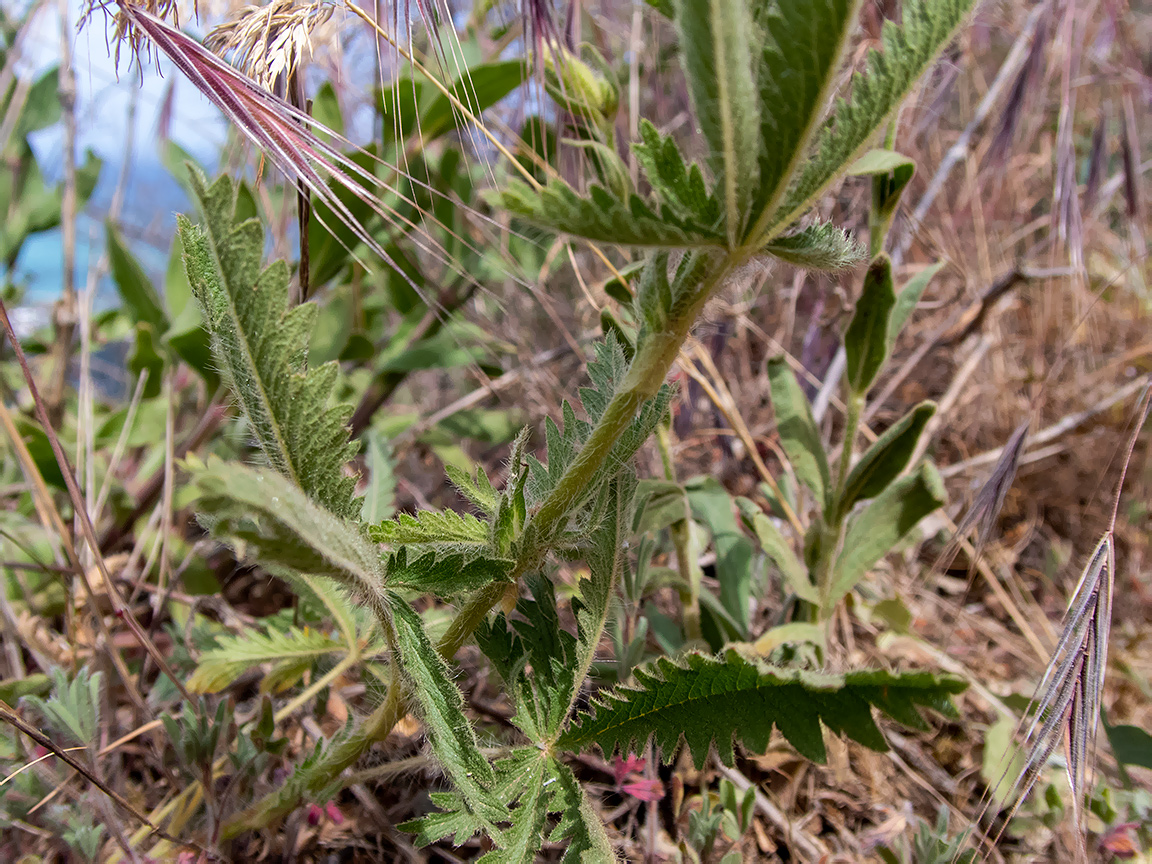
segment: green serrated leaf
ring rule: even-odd
[[[862,397],[867,393],[887,358],[888,348],[888,330],[891,314],[896,301],[893,282],[891,262],[887,255],[881,254],[872,261],[865,276],[862,293],[844,337],[846,357],[846,379],[854,394]]]
[[[268,663],[278,666],[286,664],[311,664],[325,655],[347,650],[345,643],[317,630],[293,627],[283,630],[270,626],[263,632],[251,629],[239,635],[218,637],[216,647],[202,653],[196,668],[186,685],[191,692],[215,693],[228,687],[242,674],[253,667]]]
[[[864,248],[841,229],[829,223],[819,223],[792,234],[776,238],[764,246],[761,251],[779,258],[795,266],[811,270],[834,272],[846,269],[853,266],[864,258]]]
[[[689,653],[681,666],[664,658],[635,671],[637,688],[616,688],[592,703],[595,714],[583,714],[558,743],[578,750],[596,743],[604,752],[641,750],[653,736],[666,762],[671,760],[681,739],[688,745],[697,768],[702,767],[713,745],[724,764],[732,765],[734,737],[753,754],[766,752],[774,725],[804,757],[820,763],[826,758],[821,725],[879,751],[888,748],[872,717],[870,705],[903,722],[914,721],[918,728],[924,726],[916,706],[927,706],[956,716],[950,697],[966,689],[966,683],[955,677],[918,672],[901,674],[880,670],[867,670],[838,675],[779,668],[752,662],[732,649],[721,658]]]
[[[453,681],[451,670],[430,641],[418,614],[401,598],[391,595],[389,600],[395,647],[400,660],[399,667],[420,710],[434,752],[466,808],[491,834],[496,834],[492,824],[510,819],[507,803],[500,800],[493,787],[496,778],[491,766],[480,752],[475,732],[464,713],[464,699]]]
[[[482,468],[477,468],[474,477],[453,465],[446,465],[445,470],[450,481],[464,497],[485,514],[490,516],[494,515],[498,504],[498,495]]]
[[[649,333],[662,333],[666,328],[673,301],[672,290],[668,277],[669,254],[664,251],[650,255],[640,276],[634,307],[638,317],[643,323]]]
[[[772,219],[773,225],[790,225],[864,151],[875,132],[885,124],[918,79],[953,36],[973,5],[973,0],[908,0],[902,4],[902,27],[886,21],[882,33],[883,51],[869,51],[866,71],[853,76],[851,97],[840,101],[817,135],[814,153],[801,170]]]
[[[23,696],[22,702],[36,709],[50,729],[71,742],[88,748],[93,753],[99,741],[103,672],[90,673],[87,667],[81,667],[70,681],[63,668],[51,669],[52,691],[50,698],[43,699],[33,694]]]
[[[214,535],[229,539],[236,547],[239,556],[276,571],[331,578],[358,594],[378,615],[387,612],[384,593],[384,568],[376,550],[351,523],[338,518],[313,502],[286,478],[271,471],[260,471],[243,465],[211,459],[207,465],[192,470],[193,481],[199,493],[198,506],[201,516]]]
[[[592,665],[611,606],[614,590],[626,565],[624,543],[630,534],[636,479],[626,471],[608,483],[603,516],[590,539],[587,555],[590,577],[578,583],[579,594],[571,603],[577,626],[575,637],[561,627],[552,582],[536,574],[527,579],[528,595],[517,604],[518,617],[510,627],[503,615],[479,627],[476,641],[514,693],[517,711],[513,721],[531,741],[548,748],[560,733]]]
[[[356,445],[348,441],[347,421],[352,411],[350,406],[327,407],[339,372],[334,362],[308,371],[305,367],[309,338],[316,310],[311,303],[289,309],[287,266],[280,261],[260,272],[264,233],[258,220],[236,221],[236,186],[225,176],[208,187],[199,169],[189,166],[190,181],[205,219],[201,228],[178,216],[189,282],[202,310],[219,366],[226,374],[253,433],[270,464],[321,505],[341,517],[356,517],[359,507],[353,500],[355,479],[344,474],[344,467],[356,452]]]
[[[554,180],[538,192],[518,181],[510,181],[497,197],[503,208],[539,226],[560,233],[611,244],[644,247],[686,248],[724,245],[726,239],[718,232],[685,223],[670,212],[656,212],[635,193],[624,201],[597,185],[590,186],[588,197],[582,197],[563,181]]]
[[[723,215],[722,205],[713,192],[709,190],[700,167],[694,163],[687,165],[680,150],[672,136],[662,136],[646,118],[640,125],[641,142],[633,144],[632,151],[662,204],[671,209],[681,218],[707,228],[716,227]]]
[[[675,20],[683,66],[697,123],[709,145],[711,168],[723,193],[726,235],[729,247],[734,247],[743,233],[759,171],[757,156],[761,149],[760,106],[756,91],[751,42],[755,34],[746,0],[673,0]]]
[[[772,401],[776,417],[778,436],[798,479],[812,490],[825,509],[828,509],[832,488],[827,458],[807,400],[794,374],[781,356],[769,360],[767,365]]]
[[[555,783],[553,789],[552,808],[561,815],[549,838],[553,842],[568,842],[568,847],[560,864],[615,864],[618,860],[601,818],[569,768],[564,763],[552,757],[548,762],[551,776]]]
[[[440,543],[440,542],[486,544],[488,539],[488,525],[472,515],[448,510],[438,511],[420,511],[414,515],[401,513],[396,520],[373,525],[367,529],[369,537],[376,542],[401,544]]]
[[[847,513],[859,501],[877,496],[895,480],[908,464],[914,452],[925,427],[936,410],[935,402],[925,401],[916,406],[888,429],[869,448],[852,468],[846,481],[844,494],[839,506],[842,513]]]
[[[530,505],[541,501],[555,486],[591,432],[592,424],[578,418],[570,404],[566,401],[562,407],[564,424],[562,431],[550,418],[546,421],[547,465],[530,458],[526,499]],[[582,496],[571,503],[573,512],[601,489],[605,480],[629,462],[654,431],[671,400],[672,389],[664,385],[655,397],[644,402],[629,425],[619,437],[599,469],[586,485]],[[592,422],[600,418],[628,373],[628,360],[613,333],[606,340],[595,345],[595,359],[587,365],[593,386],[580,388],[581,404]]]
[[[431,593],[441,597],[450,597],[475,590],[495,581],[506,579],[516,563],[512,559],[492,557],[480,552],[437,551],[409,552],[408,547],[402,547],[387,558],[387,582],[392,589],[404,588],[424,593]]]
[[[490,864],[526,864],[536,860],[543,841],[569,844],[563,861],[614,864],[615,860],[599,819],[592,810],[570,770],[562,763],[534,747],[519,748],[494,764],[493,794],[499,797],[511,815],[511,827],[495,832],[472,814],[458,793],[432,793],[430,797],[441,810],[399,826],[403,830],[416,832],[416,846],[425,846],[449,838],[456,845],[461,845],[477,833],[486,832],[497,847],[478,860]],[[559,822],[550,834],[545,820],[550,812],[560,814]]]
[[[823,603],[824,610],[832,609],[866,574],[869,569],[886,554],[926,516],[945,503],[948,498],[938,471],[929,463],[923,463],[917,471],[892,483],[851,523],[846,534],[841,555],[835,562],[828,596]]]

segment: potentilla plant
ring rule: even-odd
[[[331,404],[339,375],[334,363],[308,369],[305,359],[316,308],[289,302],[290,268],[280,261],[262,269],[264,227],[237,210],[237,183],[190,173],[199,213],[179,221],[185,265],[217,362],[263,456],[260,464],[187,459],[201,522],[237,554],[327,604],[361,657],[388,654],[387,693],[370,715],[317,750],[280,787],[222,822],[221,838],[269,825],[304,801],[328,800],[342,773],[411,710],[418,714],[449,787],[431,796],[438,810],[407,825],[422,844],[483,834],[494,844],[485,861],[533,861],[543,841],[566,846],[565,860],[614,861],[613,843],[567,758],[590,747],[626,754],[652,740],[666,762],[684,745],[700,767],[712,751],[730,765],[737,746],[763,753],[774,727],[807,759],[824,759],[823,727],[879,750],[886,747],[872,710],[922,728],[921,706],[954,715],[951,697],[965,686],[949,676],[869,670],[835,673],[770,664],[753,650],[690,651],[630,667],[632,683],[584,699],[618,591],[633,580],[635,540],[652,497],[639,496],[635,454],[663,424],[672,394],[665,381],[705,304],[751,261],[772,256],[812,270],[842,270],[866,254],[841,228],[807,217],[814,202],[850,169],[873,177],[872,257],[854,318],[846,333],[848,424],[834,471],[797,382],[781,360],[768,365],[784,451],[811,500],[780,495],[775,502],[803,539],[785,540],[772,517],[744,502],[746,520],[802,605],[801,622],[818,627],[856,582],[944,497],[933,467],[909,464],[932,407],[919,406],[857,459],[854,446],[863,401],[923,285],[896,293],[882,241],[911,164],[891,150],[870,151],[908,93],[963,21],[971,0],[908,0],[842,98],[833,99],[858,4],[849,0],[791,3],[762,0],[675,0],[658,8],[673,21],[704,160],[690,164],[675,141],[645,122],[632,146],[647,186],[635,189],[611,146],[594,151],[603,181],[582,193],[560,179],[513,181],[494,196],[494,204],[529,223],[576,239],[648,250],[643,264],[613,292],[622,303],[587,369],[590,382],[546,429],[543,459],[530,454],[528,429],[516,439],[502,485],[481,473],[448,472],[473,512],[429,511],[385,521],[367,520],[346,467],[356,451],[347,427],[352,407]],[[327,181],[362,189],[349,162],[304,114],[239,74],[147,10],[120,0],[123,25],[170,58],[279,167],[330,205],[338,218],[353,218]],[[472,639],[513,696],[516,741],[495,761],[483,753],[450,662]],[[562,626],[552,576],[561,561],[587,563],[573,600],[574,632]],[[421,612],[429,595],[459,606],[437,641]],[[392,263],[367,231],[355,236]],[[559,100],[575,91],[556,86]]]

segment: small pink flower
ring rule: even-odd
[[[618,754],[613,757],[612,770],[615,780],[617,786],[620,786],[629,774],[643,772],[647,761],[633,754],[629,754],[627,760],[623,760]]]
[[[659,779],[647,779],[636,776],[619,786],[621,791],[643,802],[653,802],[662,799],[665,793],[664,787]]]
[[[335,802],[330,801],[324,807],[325,812],[334,825],[341,825],[345,820],[345,818]]]
[[[641,775],[646,767],[646,760],[631,753],[626,760],[617,755],[613,759],[612,770],[618,790],[641,801],[648,802],[657,801],[664,797],[665,791],[660,779],[647,779]]]
[[[307,821],[310,826],[315,826],[319,824],[323,817],[324,813],[323,809],[318,805],[313,803],[308,805],[307,812]]]
[[[1101,840],[1101,847],[1117,858],[1124,859],[1131,859],[1136,857],[1138,850],[1133,838],[1129,832],[1139,827],[1139,823],[1133,822],[1127,822],[1115,826],[1106,833]]]

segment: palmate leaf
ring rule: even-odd
[[[538,749],[531,746],[514,750],[509,756],[493,763],[491,792],[512,815],[513,830],[518,835],[510,839],[502,832],[495,832],[493,838],[503,848],[499,851],[512,857],[485,860],[531,861],[541,841],[543,823],[546,816],[544,787],[547,757]],[[430,797],[441,810],[399,826],[403,830],[416,832],[415,845],[424,846],[451,837],[455,845],[461,845],[477,833],[491,829],[468,810],[459,792],[433,793]],[[536,827],[535,831],[521,832],[522,823]]]
[[[866,72],[853,76],[851,97],[840,101],[819,132],[813,153],[771,218],[771,225],[786,226],[796,219],[867,147],[873,135],[887,120],[923,73],[955,33],[973,5],[975,0],[907,0],[902,5],[902,26],[886,21],[882,34],[883,51],[869,51]],[[810,4],[794,4],[805,8]]]
[[[221,637],[217,641],[217,646],[203,653],[187,685],[191,692],[215,693],[228,687],[242,674],[251,668],[269,662],[279,667],[306,667],[325,655],[348,650],[343,642],[315,629],[291,627],[285,630],[270,627],[263,632],[251,629],[241,634]]]
[[[477,643],[514,692],[517,711],[512,722],[532,741],[542,744],[552,739],[563,723],[578,684],[576,677],[576,638],[560,626],[552,582],[536,574],[526,580],[528,595],[517,603],[516,610],[520,616],[510,631],[503,615],[498,616],[492,623],[483,625],[477,632]]]
[[[322,506],[341,517],[356,517],[359,509],[353,502],[355,479],[344,475],[344,466],[356,452],[356,445],[349,442],[346,422],[351,414],[351,406],[327,407],[339,373],[335,362],[307,371],[306,359],[316,308],[313,303],[289,308],[287,266],[280,262],[260,271],[264,240],[264,229],[258,219],[236,219],[236,186],[226,175],[210,185],[197,169],[189,167],[190,182],[205,220],[203,226],[195,226],[182,216],[177,216],[189,283],[203,311],[205,326],[211,335],[214,355],[270,464]]]
[[[724,236],[717,232],[697,226],[680,219],[667,207],[658,214],[639,195],[632,194],[626,202],[598,185],[590,186],[588,197],[582,197],[565,182],[558,180],[551,182],[538,192],[518,181],[509,182],[499,194],[499,200],[504,208],[539,226],[553,231],[600,242],[627,246],[681,248],[725,245]]]
[[[544,747],[554,742],[561,732],[587,676],[608,617],[615,586],[625,565],[623,545],[631,530],[636,482],[634,474],[625,471],[608,483],[604,511],[586,551],[590,577],[579,582],[579,594],[572,602],[572,611],[577,623],[575,636],[561,626],[552,582],[538,574],[527,579],[528,594],[516,604],[517,617],[510,626],[503,615],[477,629],[477,643],[514,692],[517,712],[512,721],[530,739]]]
[[[587,864],[607,864],[616,860],[599,818],[592,810],[570,770],[562,763],[535,747],[525,747],[494,763],[493,792],[508,810],[511,824],[507,829],[494,831],[470,813],[457,793],[431,793],[430,798],[441,810],[399,826],[403,830],[416,832],[416,846],[426,846],[447,838],[459,846],[481,831],[487,832],[497,847],[479,859],[484,864],[528,864],[535,862],[545,836],[552,843],[569,843],[562,861]],[[550,813],[560,814],[559,822],[548,833],[546,823]]]
[[[580,749],[596,744],[606,753],[641,749],[653,735],[666,763],[671,760],[681,739],[688,745],[697,768],[702,767],[712,745],[725,764],[732,765],[734,736],[751,752],[764,753],[775,725],[800,754],[813,761],[823,762],[826,754],[821,725],[878,751],[888,748],[870,710],[874,707],[901,723],[921,729],[927,728],[917,706],[929,707],[950,717],[958,716],[950,697],[968,686],[960,678],[923,672],[893,673],[882,670],[866,670],[837,675],[778,668],[750,661],[732,649],[720,658],[690,653],[682,666],[663,658],[635,672],[638,688],[617,688],[594,702],[594,714],[585,714],[559,739],[559,746]]]
[[[560,814],[560,819],[549,838],[551,842],[567,842],[568,846],[560,864],[615,864],[618,860],[612,844],[605,830],[603,821],[592,805],[590,800],[567,765],[553,758],[549,763],[555,783],[553,790],[553,808]]]
[[[752,5],[761,32],[757,79],[760,109],[759,148],[759,184],[753,203],[753,217],[770,216],[806,152],[811,136],[822,119],[847,38],[854,27],[859,0],[811,0],[802,3],[765,0]]]

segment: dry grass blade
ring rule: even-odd
[[[1059,742],[1065,739],[1068,777],[1071,790],[1073,814],[1078,833],[1080,859],[1087,860],[1082,831],[1087,774],[1091,768],[1107,662],[1116,569],[1115,554],[1115,527],[1127,472],[1135,445],[1152,406],[1152,383],[1146,382],[1137,422],[1130,436],[1114,498],[1110,525],[1098,543],[1083,570],[1064,617],[1060,638],[1033,698],[1034,714],[1024,737],[1026,760],[1013,782],[1015,800],[1009,812],[1010,820],[1036,783],[1043,768]],[[1008,828],[1006,819],[1000,835]]]
[[[146,826],[151,833],[179,847],[194,848],[209,859],[218,861],[218,856],[196,843],[180,841],[155,825],[129,802],[81,763],[71,756],[69,750],[77,748],[61,748],[49,738],[26,722],[6,705],[0,702],[0,719],[6,722],[57,757],[99,789],[119,807]]]
[[[366,153],[344,137],[320,125],[300,109],[241,74],[190,37],[142,9],[122,0],[120,7],[123,14],[256,147],[294,183],[311,192],[379,259],[408,283],[430,308],[436,308],[436,300],[410,278],[405,270],[354,215],[325,178],[329,178],[367,205],[381,219],[407,232],[409,239],[422,251],[434,257],[469,283],[475,278],[456,263],[427,229],[383,202],[376,190],[381,190],[420,210],[416,202],[341,151],[336,144]],[[372,160],[436,197],[445,194],[373,156]],[[453,241],[477,252],[472,241],[446,228]],[[311,130],[321,132],[335,144],[329,144]]]
[[[61,471],[82,531],[118,616],[127,623],[141,646],[156,663],[159,670],[169,678],[185,699],[191,702],[191,696],[152,640],[143,630],[128,607],[108,570],[81,492],[76,481],[75,476],[47,414],[47,407],[39,392],[20,343],[12,327],[5,305],[0,299],[0,322],[15,354],[36,407],[42,426]],[[92,591],[87,575],[71,545],[66,542],[65,547],[69,552],[70,562],[91,595]],[[147,711],[138,693],[133,693],[138,706]],[[132,690],[131,678],[125,678],[126,685]]]
[[[1029,104],[1040,92],[1045,64],[1045,56],[1049,41],[1049,26],[1050,10],[1047,4],[1040,4],[1040,16],[1036,23],[1027,57],[1017,74],[1010,93],[1000,116],[1000,122],[986,156],[989,163],[1002,170],[1009,156],[1021,121],[1028,113]]]
[[[1008,492],[1014,482],[1030,424],[1030,418],[1018,425],[1004,446],[990,476],[977,494],[972,504],[958,524],[953,538],[934,562],[933,570],[947,569],[959,552],[963,538],[979,521],[979,528],[974,546],[975,551],[971,566],[981,557],[984,548],[994,528]]]

